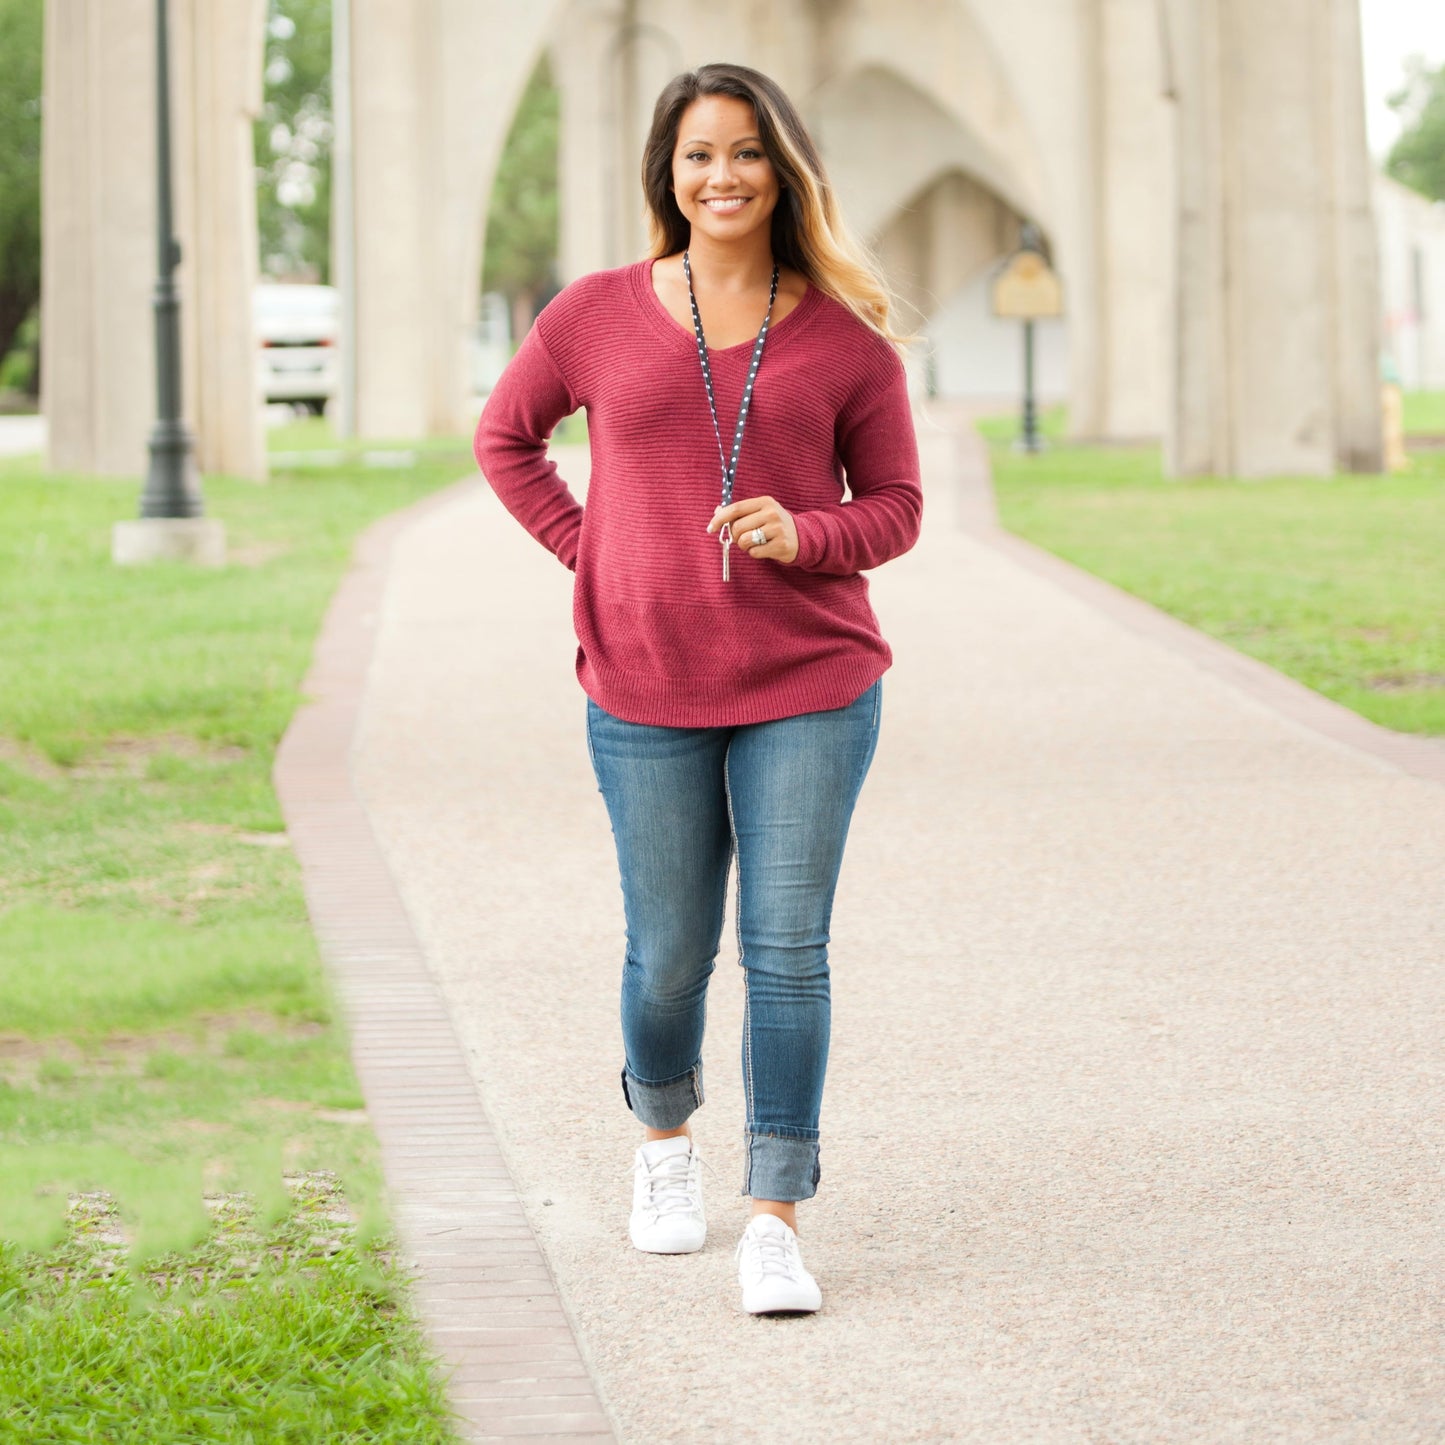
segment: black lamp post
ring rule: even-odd
[[[167,0],[157,0],[157,90],[156,103],[157,137],[158,273],[153,300],[155,318],[157,418],[149,439],[150,467],[141,502],[141,518],[190,518],[202,516],[204,509],[190,436],[181,421],[181,365],[179,323],[180,301],[173,274],[180,259],[180,246],[173,232],[171,173]]]
[[[1035,388],[1035,322],[1031,316],[1023,320],[1024,381],[1021,429],[1018,449],[1030,454],[1039,453],[1044,447],[1038,428]],[[1022,228],[1020,246],[1024,250],[1042,254],[1042,235],[1033,222],[1025,222]]]

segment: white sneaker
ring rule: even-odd
[[[751,1314],[815,1312],[821,1307],[821,1292],[814,1277],[803,1266],[796,1234],[787,1223],[777,1216],[764,1213],[753,1217],[736,1250],[743,1309]]]
[[[706,1233],[701,1184],[701,1159],[690,1139],[680,1136],[646,1142],[636,1150],[633,1175],[634,1193],[629,1228],[630,1240],[637,1249],[650,1253],[677,1254],[701,1251]]]

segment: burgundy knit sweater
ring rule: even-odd
[[[902,363],[896,352],[837,301],[815,288],[769,329],[734,480],[734,500],[770,495],[795,517],[800,552],[791,566],[732,551],[730,582],[722,581],[720,541],[705,529],[721,499],[721,466],[694,335],[671,316],[651,287],[651,260],[583,275],[543,309],[487,400],[475,433],[475,458],[502,504],[575,574],[573,607],[579,681],[596,704],[625,721],[684,727],[739,725],[846,706],[875,682],[892,661],[860,574],[908,550],[918,537],[922,503],[917,446]],[[545,452],[558,420],[585,406],[592,461],[584,509]],[[752,341],[709,351],[720,430],[728,454],[753,345]]]

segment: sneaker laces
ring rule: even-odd
[[[795,1280],[801,1268],[801,1260],[794,1237],[772,1233],[760,1233],[749,1230],[740,1240],[735,1252],[735,1262],[741,1264],[745,1249],[749,1253],[748,1266],[760,1276],[776,1275]]]
[[[634,1164],[632,1172],[635,1177],[640,1168],[644,1175],[647,1190],[646,1205],[659,1217],[672,1213],[685,1213],[696,1209],[698,1201],[693,1182],[694,1165],[704,1162],[694,1151],[666,1155],[650,1167]]]

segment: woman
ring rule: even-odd
[[[608,808],[620,866],[627,936],[622,982],[623,1096],[646,1131],[634,1161],[630,1240],[641,1251],[682,1254],[703,1248],[705,1228],[698,1153],[688,1121],[703,1099],[701,1059],[706,990],[719,944],[730,861],[737,858],[739,954],[746,981],[742,1057],[751,1220],[736,1251],[744,1308],[753,1313],[811,1313],[822,1296],[798,1249],[796,1204],[817,1192],[820,1106],[829,1039],[828,923],[849,820],[878,740],[881,675],[891,662],[861,575],[914,545],[922,516],[917,444],[885,283],[842,225],[817,151],[794,107],[774,81],[747,67],[714,63],[671,80],[657,102],[642,169],[652,242],[646,260],[580,277],[547,304],[494,389],[476,430],[475,456],[499,499],[530,533],[576,573],[573,606],[591,760]],[[586,406],[592,467],[585,511],[546,458],[546,440],[561,417]]]

